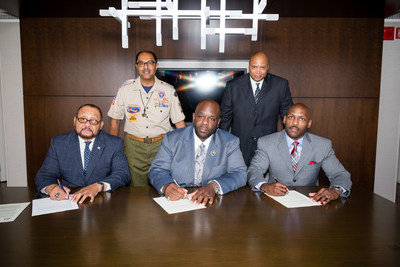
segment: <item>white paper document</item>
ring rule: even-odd
[[[182,199],[175,201],[171,201],[164,197],[156,197],[158,198],[153,198],[168,214],[172,214],[189,211],[194,210],[207,208],[205,206],[201,204],[197,205],[194,203],[190,203],[190,199]]]
[[[317,202],[313,202],[310,198],[294,190],[290,190],[286,195],[282,196],[271,196],[271,195],[264,193],[268,196],[288,208],[308,207],[311,206],[320,206],[321,204]]]
[[[30,203],[31,202],[25,202],[21,203],[3,204],[0,205],[0,223],[9,222],[11,222],[15,220],[19,215]]]
[[[72,200],[62,200],[58,201],[56,200],[52,200],[49,198],[43,198],[39,199],[36,199],[32,201],[33,206],[32,209],[32,216],[54,213],[63,211],[79,209],[78,204],[75,202],[70,201]]]

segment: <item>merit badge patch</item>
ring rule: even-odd
[[[163,91],[159,93],[159,97],[162,98],[166,95],[165,94]]]
[[[133,122],[137,121],[137,114],[133,114],[129,115],[128,120],[130,121],[128,122]]]
[[[128,105],[127,108],[127,112],[133,114],[140,112],[141,108],[140,106],[136,105]]]

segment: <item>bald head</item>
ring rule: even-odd
[[[269,66],[268,57],[264,52],[260,51],[261,52],[257,52],[252,55],[249,61],[249,72],[250,76],[254,81],[258,82],[265,78],[268,72]]]
[[[288,111],[286,116],[284,118],[283,122],[285,125],[285,130],[287,134],[291,139],[296,140],[302,138],[307,131],[311,126],[312,122],[309,109],[308,107],[301,103],[298,103],[291,106]]]
[[[197,106],[194,114],[193,115],[193,123],[195,130],[196,134],[199,138],[203,142],[215,132],[219,124],[220,120],[220,106],[216,101],[207,99],[200,102]]]
[[[293,112],[293,110],[298,109],[302,110],[303,113],[307,115],[306,116],[310,119],[311,119],[311,114],[309,109],[305,104],[301,103],[295,103],[297,104],[292,105],[289,109],[287,113],[288,115],[291,112]]]
[[[215,101],[210,99],[207,99],[200,101],[195,110],[195,114],[202,110],[209,108],[215,115],[219,120],[220,116],[220,108],[219,104]]]

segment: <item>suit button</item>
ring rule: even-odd
[[[295,180],[294,178],[293,182],[297,182],[296,178]]]

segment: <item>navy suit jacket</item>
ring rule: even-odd
[[[302,145],[302,149],[296,172],[293,171],[290,154],[285,135],[285,130],[262,137],[258,141],[258,148],[254,156],[248,169],[248,182],[251,187],[255,187],[258,183],[263,182],[273,183],[277,181],[288,186],[316,186],[318,182],[318,175],[321,167],[330,181],[331,186],[340,186],[347,190],[345,196],[349,196],[352,183],[350,178],[351,176],[336,157],[330,140],[310,133],[305,133]],[[265,180],[264,175],[267,170],[269,171],[269,181]]]
[[[194,145],[194,130],[193,125],[179,129],[175,130],[166,134],[156,156],[153,161],[149,171],[149,178],[152,185],[161,193],[161,189],[165,184],[172,183],[174,178],[181,187],[194,187],[194,181],[195,156]],[[246,167],[239,146],[239,139],[233,135],[218,128],[213,136],[208,148],[202,174],[202,185],[207,185],[210,181],[215,180],[219,183],[224,194],[246,185]]]
[[[106,182],[110,184],[112,191],[122,186],[127,185],[130,181],[129,170],[126,158],[123,151],[123,140],[119,137],[114,136],[102,131],[97,135],[93,146],[86,175],[84,175],[80,150],[78,136],[74,130],[67,133],[56,136],[52,138],[49,150],[42,166],[36,175],[35,181],[38,191],[51,184],[57,184],[57,179],[61,178],[64,186],[70,187],[84,187],[99,181]]]
[[[277,125],[279,116],[283,119],[291,105],[293,104],[287,80],[269,73],[268,73],[263,82],[258,101],[256,106],[249,73],[228,82],[225,91],[221,104],[221,117],[220,128],[226,130],[239,137],[240,141],[240,146],[246,165],[250,164],[251,159],[254,155],[257,145],[257,141],[259,137],[273,133],[277,131]]]

